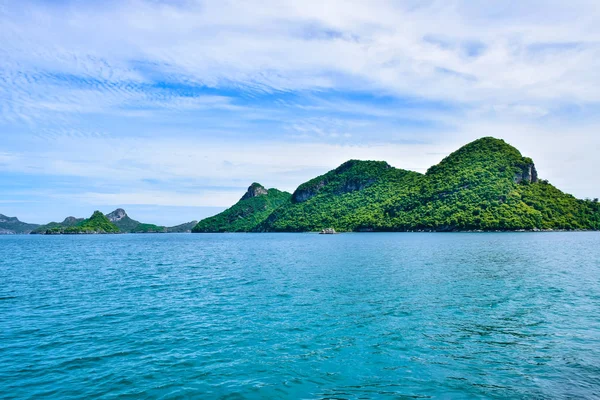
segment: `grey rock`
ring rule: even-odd
[[[530,163],[522,166],[520,171],[515,174],[514,181],[518,184],[524,182],[530,183],[534,183],[538,181],[538,176],[537,171],[534,164]]]
[[[263,186],[258,183],[253,183],[248,189],[246,193],[242,196],[241,200],[244,200],[268,194],[268,191]]]
[[[114,223],[119,221],[126,217],[127,217],[127,215],[124,209],[120,208],[118,208],[112,212],[106,215],[106,216],[110,221]]]

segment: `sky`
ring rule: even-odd
[[[600,8],[595,0],[464,1],[324,0],[169,1],[149,0],[0,0],[0,213],[34,223],[63,220],[67,216],[87,217],[96,209],[107,212],[122,206],[133,219],[170,226],[215,214],[236,202],[252,182],[289,191],[349,159],[385,160],[395,167],[423,172],[466,143],[486,135],[504,139],[535,161],[540,177],[579,198],[600,197]]]

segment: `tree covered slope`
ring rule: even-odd
[[[394,197],[407,196],[420,185],[422,175],[414,172],[393,168],[385,162],[350,160],[334,170],[300,185],[292,196],[291,200],[276,210],[262,223],[255,228],[256,231],[314,231],[333,226],[336,230],[369,230],[388,219],[385,212]]]
[[[120,233],[119,228],[113,223],[100,211],[95,211],[90,218],[79,222],[75,225],[71,226],[62,226],[51,228],[46,230],[45,234],[97,234]]]
[[[282,204],[288,202],[291,195],[289,193],[280,191],[276,189],[266,189],[261,185],[257,183],[253,183],[241,199],[233,206],[219,214],[205,219],[201,221],[194,227],[192,231],[197,233],[206,232],[247,232],[252,230],[271,214],[275,210]]]
[[[50,234],[73,233],[86,233],[82,226],[89,228],[90,233],[160,233],[183,232],[190,232],[193,227],[197,224],[197,220],[172,227],[168,227],[152,224],[139,222],[129,217],[124,209],[119,208],[105,215],[107,220],[111,223],[110,227],[97,216],[95,224],[99,226],[90,226],[87,219],[82,218],[68,217],[62,222],[51,222],[44,225],[38,226],[30,233],[35,234]],[[117,231],[114,231],[112,225],[118,227]],[[102,222],[101,226],[97,224]]]
[[[393,168],[384,162],[352,160],[329,172],[300,185],[289,199],[280,203],[269,212],[264,207],[254,219],[255,208],[243,206],[242,201],[223,213],[198,223],[206,231],[315,231],[330,227],[340,231],[397,231],[430,230],[436,231],[550,229],[600,229],[600,206],[597,201],[581,200],[562,192],[547,182],[539,179],[533,161],[502,140],[487,137],[472,142],[451,154],[424,174]]]
[[[597,203],[579,200],[558,190],[546,181],[539,180],[532,159],[522,156],[518,150],[501,140],[487,137],[480,139],[465,146],[448,156],[439,164],[430,168],[425,175],[418,192],[411,196],[395,198],[386,213],[388,217],[380,227],[385,230],[491,230],[547,229],[600,229],[600,209]]]
[[[30,233],[35,234],[44,234],[48,231],[54,229],[59,230],[60,228],[64,228],[76,226],[79,223],[83,222],[86,219],[82,218],[76,218],[71,216],[66,218],[61,223],[55,222],[51,222],[47,224],[39,226]]]

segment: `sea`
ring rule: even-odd
[[[0,237],[0,399],[542,399],[600,399],[600,232],[516,232],[512,233],[349,233],[330,235],[285,233],[241,234],[145,234],[56,236],[22,235]]]

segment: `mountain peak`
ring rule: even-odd
[[[518,149],[503,140],[492,137],[484,137],[469,143],[447,156],[438,164],[428,169],[427,176],[449,176],[460,177],[464,180],[474,180],[476,171],[480,172],[484,170],[500,179],[501,177],[513,179],[515,183],[527,182],[532,183],[537,181],[537,172],[532,159],[522,155]]]
[[[110,213],[105,216],[112,222],[116,222],[121,220],[126,217],[127,217],[125,210],[121,208],[117,208],[117,209]]]
[[[255,182],[249,186],[247,191],[240,200],[244,200],[268,194],[268,191],[260,184]]]

